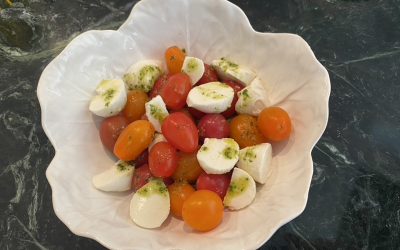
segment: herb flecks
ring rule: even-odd
[[[229,70],[233,71],[237,71],[239,67],[239,65],[228,60],[226,58],[222,57],[218,63],[218,66],[225,72],[227,72]]]
[[[150,113],[152,117],[153,117],[161,123],[163,122],[167,115],[158,105],[150,104]]]
[[[107,89],[103,94],[103,98],[105,102],[105,106],[107,107],[109,106],[111,101],[115,95],[116,91],[115,89],[111,88],[109,89]]]

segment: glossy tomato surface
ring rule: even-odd
[[[237,93],[245,87],[241,84],[231,80],[226,80],[223,82],[233,88],[234,92],[234,97],[231,103],[231,105],[228,109],[221,113],[224,117],[229,118],[236,114],[235,106],[238,100],[238,95]]]
[[[127,97],[127,101],[124,108],[122,112],[123,114],[129,122],[132,122],[140,119],[143,114],[144,116],[145,112],[145,104],[149,99],[147,95],[144,91],[138,90],[131,90],[133,91],[129,91]]]
[[[262,143],[267,142],[266,138],[262,134],[259,130],[257,124],[257,118],[249,115],[241,114],[232,119],[230,126],[230,136],[239,144],[240,148],[248,147],[249,146],[253,146]]]
[[[105,119],[101,122],[99,131],[100,137],[102,143],[109,151],[113,152],[114,146],[120,134],[125,127],[129,124],[128,120],[124,117],[120,115],[111,117]]]
[[[195,192],[195,190],[190,184],[183,182],[176,182],[168,186],[168,188],[170,199],[170,206],[171,212],[174,216],[178,218],[182,218],[182,210],[183,204],[188,197],[193,193]]]
[[[291,120],[288,113],[283,109],[279,107],[270,107],[264,109],[259,115],[257,120],[257,124],[259,129],[264,136],[269,140],[277,142],[285,140],[289,138],[292,129]]]
[[[120,159],[124,161],[129,161],[134,160],[149,146],[153,139],[155,131],[154,128],[150,122],[145,120],[138,120],[131,123],[122,131],[115,144],[114,149],[114,154]]]
[[[231,173],[221,174],[208,174],[204,172],[198,177],[196,184],[196,186],[198,190],[208,190],[212,191],[216,193],[223,199],[225,196],[230,183],[231,175]]]
[[[168,109],[175,110],[183,109],[186,104],[186,99],[189,92],[192,86],[190,77],[184,73],[179,73],[172,75],[168,78],[166,83],[160,93],[162,98],[166,105]]]
[[[204,64],[205,70],[203,75],[200,79],[196,84],[197,85],[205,84],[206,83],[218,81],[218,77],[216,71],[208,64]]]
[[[193,193],[187,198],[183,204],[182,211],[182,215],[184,222],[194,229],[200,231],[209,231],[217,227],[222,221],[224,213],[224,206],[221,198],[214,192],[207,190],[198,190]]]
[[[181,72],[182,67],[185,57],[186,56],[184,51],[176,46],[168,47],[165,53],[165,58],[167,66],[169,73],[174,74]]]
[[[175,112],[166,117],[162,125],[162,132],[164,136],[167,140],[173,146],[179,150],[188,153],[192,153],[197,151],[199,138],[197,128],[194,122],[185,114],[181,112]]]
[[[229,124],[223,115],[219,114],[208,114],[203,117],[200,120],[198,124],[199,136],[202,141],[206,138],[219,138],[217,139],[225,138],[229,137],[230,129]]]
[[[164,178],[172,176],[178,165],[178,161],[177,157],[176,150],[170,143],[162,141],[155,144],[151,149],[149,155],[149,167],[151,172],[155,177],[159,177]]]
[[[145,164],[136,168],[135,169],[132,179],[132,181],[131,185],[133,190],[136,191],[146,184],[152,176],[148,164]]]
[[[185,181],[190,183],[194,183],[203,171],[197,159],[197,152],[193,153],[190,153],[178,152],[177,157],[178,155],[178,166],[176,170],[173,175],[174,180],[179,181]]]

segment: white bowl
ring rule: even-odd
[[[298,35],[263,33],[254,31],[242,10],[226,0],[142,0],[135,6],[126,22],[116,31],[88,31],[75,38],[43,71],[37,90],[42,112],[42,125],[47,135],[55,148],[56,154],[45,174],[52,188],[53,205],[56,214],[68,227],[75,234],[95,239],[108,248],[119,249],[255,249],[267,241],[278,228],[300,214],[305,208],[313,170],[311,151],[327,126],[330,85],[328,73],[315,57],[307,43]],[[147,230],[136,226],[129,218],[129,202],[132,194],[105,193],[92,188],[91,177],[109,167],[115,161],[103,148],[98,135],[98,124],[100,120],[89,113],[88,104],[95,87],[101,79],[121,77],[130,65],[141,59],[162,59],[164,50],[173,44],[186,49],[189,55],[202,58],[207,62],[224,56],[256,70],[272,89],[271,102],[289,111],[294,127],[294,132],[288,142],[273,145],[274,155],[273,162],[274,172],[266,185],[259,186],[255,201],[247,208],[234,212],[226,212],[222,224],[212,232],[196,233],[187,228],[182,221],[170,217],[159,230]]]

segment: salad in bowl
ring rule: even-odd
[[[315,57],[307,43],[297,35],[264,33],[254,31],[244,13],[236,6],[224,0],[144,0],[136,4],[126,22],[117,31],[89,31],[78,36],[43,71],[38,87],[38,95],[42,110],[42,125],[57,152],[46,173],[52,189],[54,210],[59,218],[76,234],[92,238],[111,249],[254,249],[266,242],[278,228],[300,214],[305,208],[313,170],[311,151],[325,129],[328,118],[328,104],[330,85],[328,73]]]

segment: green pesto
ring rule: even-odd
[[[255,153],[253,148],[251,148],[247,149],[242,155],[243,162],[244,161],[248,161],[246,162],[252,163],[257,157]]]
[[[154,178],[156,179],[151,179],[148,183],[137,191],[138,194],[144,197],[148,197],[152,195],[159,195],[166,196],[168,192],[167,188],[162,180],[158,178]]]
[[[187,69],[185,70],[189,73],[190,73],[194,72],[198,67],[198,64],[196,60],[197,59],[192,59],[194,58],[190,59],[187,65]]]
[[[125,162],[121,161],[121,162],[117,164],[117,170],[121,172],[127,171],[131,169],[130,168],[129,164],[128,164]]]
[[[216,100],[224,98],[225,96],[212,89],[200,86],[198,88],[200,92],[202,95]]]
[[[139,72],[138,78],[138,82],[136,84],[135,88],[140,89],[146,92],[148,92],[152,89],[154,84],[157,79],[161,74],[162,73],[160,68],[156,66],[152,65],[145,65]]]
[[[112,99],[115,96],[116,90],[112,88],[108,89],[107,89],[105,93],[104,92],[102,96],[105,102],[105,106],[107,107],[109,106]]]
[[[237,196],[246,191],[249,186],[250,181],[248,177],[242,177],[235,180],[231,181],[230,185],[229,185],[227,193],[225,197],[225,201],[230,202],[232,198],[236,197]]]
[[[228,159],[234,159],[238,154],[238,149],[237,151],[234,147],[228,146],[226,147],[225,147],[222,153],[225,158]]]
[[[150,104],[150,112],[151,116],[158,120],[161,124],[163,122],[167,115],[158,105]]]
[[[222,57],[218,63],[218,66],[225,72],[227,72],[229,70],[233,71],[237,71],[239,67],[239,65],[230,61],[225,58]]]
[[[206,146],[202,146],[200,150],[200,151],[205,152],[209,150],[210,149]]]
[[[245,107],[248,106],[251,98],[249,93],[248,89],[246,89],[242,91],[241,96],[243,99],[242,107],[243,106]]]
[[[135,89],[134,88],[134,87],[136,80],[136,75],[133,73],[126,73],[128,74],[124,74],[123,79],[124,82],[128,85],[128,89],[131,90]]]

